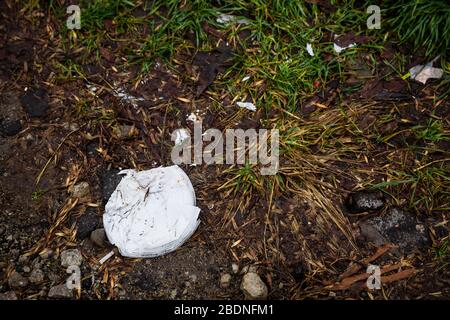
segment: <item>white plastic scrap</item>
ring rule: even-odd
[[[243,18],[239,19],[239,18],[233,15],[225,14],[223,13],[217,16],[216,22],[223,24],[236,23],[245,25],[250,23],[248,19]]]
[[[352,43],[347,46],[343,47],[341,47],[335,43],[334,44],[334,49],[336,53],[339,53],[346,49],[351,48],[356,46],[356,43]]]
[[[441,68],[435,68],[433,67],[433,63],[440,57],[438,56],[430,62],[425,65],[418,65],[411,68],[410,68],[409,72],[411,76],[411,79],[418,81],[424,84],[425,84],[427,80],[431,78],[436,79],[438,79],[442,77],[444,72]]]
[[[311,43],[307,43],[306,49],[308,53],[310,56],[314,56],[314,54]]]
[[[118,98],[127,103],[129,103],[135,107],[137,107],[139,101],[144,101],[144,99],[142,98],[136,97],[127,93],[123,88],[120,88],[113,91],[113,95]],[[88,84],[87,83],[87,87],[90,92],[95,95],[99,88],[94,85]]]
[[[99,89],[95,86],[90,84],[87,84],[87,87],[90,92],[95,94],[95,92]]]
[[[249,102],[237,102],[238,107],[247,109],[251,111],[256,111],[256,107],[253,103]]]
[[[187,121],[195,122],[199,121],[198,117],[197,116],[193,111],[187,118]]]
[[[100,265],[104,264],[107,260],[108,260],[114,255],[114,251],[112,249],[111,251],[99,260]]]
[[[175,250],[185,242],[195,231],[200,222],[198,218],[200,210],[195,204],[195,192],[189,179],[182,169],[175,165],[168,167],[164,167],[138,172],[132,169],[124,170],[118,173],[126,175],[121,181],[111,196],[105,207],[105,212],[103,216],[103,221],[106,234],[110,242],[117,246],[122,256],[141,258],[160,256]]]
[[[175,137],[175,145],[179,145],[185,140],[190,137],[189,131],[183,128],[179,128],[181,129],[177,129],[174,131]]]
[[[115,96],[119,98],[123,101],[129,103],[135,107],[139,106],[138,105],[137,103],[140,101],[144,101],[144,99],[133,96],[125,92],[126,91],[122,88],[116,89]]]

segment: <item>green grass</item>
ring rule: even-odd
[[[450,141],[450,134],[445,132],[443,124],[443,121],[430,118],[427,121],[427,125],[425,126],[419,125],[412,128],[413,131],[418,139],[422,139],[428,142]]]
[[[413,44],[415,49],[424,48],[427,56],[432,57],[438,54],[448,55],[450,39],[450,5],[447,1],[435,0],[404,0],[400,1],[395,1],[395,5],[384,10],[388,16],[389,24],[398,35],[401,43],[405,43],[409,42]]]
[[[436,271],[445,270],[448,268],[449,263],[448,259],[449,257],[448,255],[449,241],[448,239],[443,241],[440,247],[436,249],[435,254],[435,260],[437,260],[439,264],[439,266],[436,270]]]
[[[379,56],[386,42],[412,42],[415,47],[427,47],[427,54],[433,54],[445,48],[447,41],[437,41],[437,35],[447,38],[449,15],[442,17],[445,8],[433,1],[428,4],[421,1],[414,1],[398,14],[388,16],[384,25],[395,26],[394,30],[367,30],[366,25],[368,2],[357,8],[354,1],[332,1],[337,10],[332,13],[324,13],[319,6],[300,1],[280,0],[233,0],[212,2],[204,0],[176,1],[155,1],[146,8],[145,17],[136,17],[133,12],[143,1],[108,0],[80,1],[83,29],[70,31],[62,27],[63,47],[67,55],[56,64],[59,80],[85,79],[82,66],[88,62],[101,61],[100,47],[108,47],[107,43],[127,43],[115,52],[117,70],[126,71],[130,66],[137,65],[143,75],[150,72],[155,62],[160,59],[170,68],[179,54],[192,54],[197,50],[209,51],[218,44],[205,32],[204,25],[208,24],[223,33],[226,42],[236,44],[234,65],[218,76],[209,89],[219,95],[226,95],[233,101],[251,100],[268,115],[274,110],[288,113],[269,123],[270,118],[262,119],[265,125],[280,128],[281,156],[297,165],[269,180],[260,176],[258,168],[248,165],[232,167],[223,174],[231,179],[221,187],[237,194],[264,193],[271,189],[286,190],[294,179],[299,185],[312,182],[305,175],[329,169],[323,165],[325,156],[346,161],[364,154],[364,149],[384,145],[392,149],[391,139],[404,132],[412,133],[416,139],[425,142],[426,146],[418,148],[411,146],[410,154],[426,153],[436,147],[436,143],[449,140],[447,122],[436,117],[431,118],[424,124],[400,129],[385,135],[376,130],[397,119],[392,112],[379,112],[373,131],[363,133],[357,126],[356,115],[371,111],[350,111],[339,103],[345,95],[358,91],[362,85],[343,85],[335,105],[319,112],[321,119],[313,123],[305,123],[289,117],[298,115],[299,108],[305,100],[320,93],[330,80],[339,80],[342,85],[349,77],[352,66],[361,62],[375,75],[380,64]],[[387,168],[384,172],[389,181],[372,183],[372,187],[381,189],[399,198],[408,193],[409,208],[419,211],[445,210],[447,206],[448,171],[439,163],[428,165],[426,155],[418,165],[420,171],[397,162],[395,168]],[[369,42],[338,54],[333,50],[333,36],[349,33],[371,36]],[[405,75],[411,57],[395,50],[393,58],[381,60],[388,70],[384,80]],[[113,112],[81,101],[77,106],[77,113],[94,116],[96,123],[109,125],[116,120]],[[247,19],[247,24],[221,24],[215,20],[221,12]],[[442,95],[435,99],[445,99],[449,78],[449,71],[445,59],[441,59],[446,72],[440,84]],[[50,7],[61,22],[65,22],[65,9],[52,3]],[[400,5],[394,2],[390,7],[382,6],[384,14],[399,11]],[[313,46],[314,56],[310,56],[305,49],[308,42]],[[239,35],[248,32],[248,40],[242,40]],[[429,11],[437,14],[430,18],[424,13]],[[29,7],[35,7],[39,2],[33,1]],[[438,15],[436,7],[443,10]],[[214,106],[219,110],[224,106]]]
[[[41,190],[39,189],[35,191],[31,194],[31,197],[32,201],[36,202],[40,201],[47,191]]]

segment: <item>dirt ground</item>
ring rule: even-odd
[[[348,83],[329,82],[320,94],[310,97],[293,113],[280,110],[253,112],[233,107],[232,98],[211,84],[233,64],[229,61],[240,49],[239,45],[220,46],[208,52],[198,52],[189,49],[176,53],[176,64],[170,66],[158,59],[151,69],[139,76],[139,67],[131,66],[114,70],[127,43],[104,40],[98,59],[91,55],[83,65],[83,76],[61,77],[77,71],[58,68],[61,63],[86,55],[82,50],[64,48],[53,18],[27,15],[12,1],[1,2],[0,63],[0,291],[3,298],[14,296],[20,299],[49,299],[49,288],[65,283],[68,276],[59,256],[63,250],[77,248],[82,254],[82,289],[71,298],[92,299],[244,299],[240,286],[246,268],[255,268],[269,290],[269,299],[450,299],[450,282],[447,253],[437,259],[437,249],[447,250],[449,231],[448,175],[435,201],[441,210],[412,212],[406,207],[410,194],[406,189],[378,194],[382,205],[376,209],[354,210],[356,196],[373,197],[373,192],[358,194],[355,190],[366,190],[366,182],[381,183],[386,176],[382,168],[402,162],[413,168],[420,168],[422,154],[400,153],[408,146],[424,147],[424,141],[413,136],[405,129],[439,117],[448,129],[450,101],[445,99],[436,104],[435,98],[443,88],[413,84],[408,89],[402,81],[377,79],[367,81],[358,60],[352,65]],[[299,159],[281,157],[280,170],[287,181],[301,169],[303,176],[272,197],[269,189],[262,193],[255,189],[242,193],[226,186],[234,178],[228,166],[181,165],[193,183],[201,213],[199,229],[180,249],[161,257],[149,259],[122,258],[107,241],[100,247],[90,240],[91,231],[102,227],[103,208],[120,179],[117,173],[122,168],[149,169],[170,164],[171,132],[181,126],[193,130],[193,123],[186,119],[193,112],[203,119],[203,128],[264,128],[284,117],[288,126],[311,129],[311,135],[321,135],[311,124],[321,122],[332,125],[340,121],[336,100],[347,109],[349,121],[335,145],[324,151],[319,142],[310,145]],[[365,270],[369,264],[381,265],[386,272],[382,290],[365,289]],[[437,142],[426,163],[438,164],[448,170],[449,140]],[[374,142],[375,132],[393,136],[389,146],[348,137],[351,123]],[[73,197],[73,187],[81,182],[89,183],[89,193],[83,198]],[[394,226],[387,225],[395,207],[406,213]],[[358,92],[345,92],[344,87],[355,81],[363,84]],[[231,284],[225,288],[220,281],[222,274],[231,274]],[[348,150],[353,156],[329,159],[340,150]],[[97,261],[113,249],[114,256],[101,266]],[[376,120],[389,114],[394,120],[381,126]],[[215,41],[221,32],[209,26],[209,36]],[[402,248],[389,249],[380,234]],[[22,276],[22,281],[14,282],[10,277],[16,272]],[[120,90],[137,99],[126,99],[117,94]],[[42,279],[35,280],[37,270],[43,274]],[[377,234],[372,228],[377,222],[380,227]],[[378,74],[382,75],[386,67],[380,66]],[[218,100],[224,107],[217,109]]]

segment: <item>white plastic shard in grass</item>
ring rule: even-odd
[[[238,107],[250,110],[250,111],[254,111],[255,112],[257,110],[255,105],[253,103],[249,102],[237,102]]]
[[[246,25],[250,23],[250,22],[248,19],[244,18],[239,18],[233,15],[226,14],[222,13],[223,14],[219,14],[216,20],[216,22],[223,24],[229,24],[234,23]]]
[[[308,53],[310,56],[314,56],[313,48],[312,47],[311,43],[307,43],[306,49]]]
[[[175,165],[168,167],[164,167],[138,172],[132,169],[123,170],[118,174],[126,174],[116,188],[106,205],[103,220],[105,231],[110,242],[117,246],[123,256],[139,258],[156,257],[173,251],[183,244],[195,231],[199,223],[198,217],[200,210],[195,204],[195,192],[189,178],[181,168]]]
[[[340,53],[346,49],[351,48],[356,46],[356,43],[352,43],[347,46],[342,47],[335,43],[333,43],[335,52],[339,54]]]
[[[338,45],[338,44],[334,42],[333,45],[335,52],[339,54],[340,53],[346,49],[354,47],[358,44],[355,43],[352,43],[346,46],[342,47]],[[338,38],[339,37],[338,35],[334,35],[334,39]]]
[[[413,67],[409,69],[409,72],[411,76],[411,79],[421,82],[422,84],[426,84],[427,80],[431,78],[436,79],[438,79],[442,77],[444,72],[441,68],[434,68],[433,65],[434,62],[437,61],[440,56],[438,56],[430,62],[424,65],[418,65]]]

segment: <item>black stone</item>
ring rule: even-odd
[[[304,280],[305,272],[305,266],[303,262],[296,263],[293,267],[291,274],[296,281],[296,282],[300,282]]]
[[[121,182],[122,176],[117,173],[121,172],[117,169],[105,170],[104,169],[99,172],[101,188],[102,196],[104,203],[108,203],[107,202],[119,183]]]
[[[160,282],[150,275],[150,274],[142,272],[144,273],[139,274],[135,282],[138,287],[142,290],[147,291],[152,291],[157,290],[157,289],[160,284]]]
[[[20,99],[23,107],[27,113],[31,117],[43,117],[47,115],[48,104],[45,99],[46,92],[42,88],[35,90],[32,89],[27,91]]]
[[[88,157],[95,157],[98,153],[97,149],[99,146],[100,145],[96,142],[91,142],[86,145],[86,153]]]
[[[0,134],[4,135],[5,136],[13,136],[20,132],[22,128],[21,124],[19,120],[14,120],[16,121],[1,121],[0,124]]]
[[[85,213],[81,216],[80,216],[76,222],[77,230],[77,236],[80,240],[88,237],[91,233],[91,232],[99,227],[100,223],[99,222],[99,217],[96,213],[95,209],[91,208],[88,208]]]

